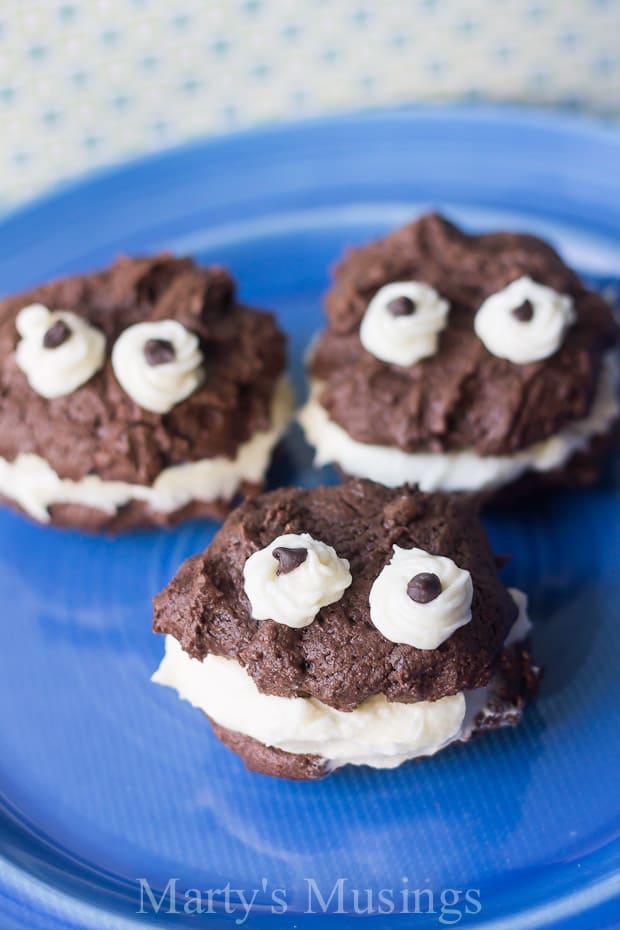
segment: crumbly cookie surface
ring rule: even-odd
[[[223,268],[200,268],[190,259],[161,255],[148,258],[121,258],[104,271],[57,280],[0,301],[0,457],[12,462],[20,453],[34,453],[44,458],[60,477],[76,481],[92,473],[104,480],[150,485],[164,468],[178,464],[218,456],[234,457],[238,447],[258,431],[269,429],[272,394],[285,365],[285,339],[271,315],[237,303],[233,279]],[[110,354],[117,339],[132,324],[165,320],[177,320],[198,336],[204,357],[205,378],[200,387],[163,415],[142,408],[124,391],[113,370]],[[72,311],[103,332],[106,340],[104,365],[87,381],[69,394],[49,399],[35,392],[15,360],[17,340],[16,318],[21,308],[39,303],[51,310]]]
[[[603,356],[617,342],[618,334],[610,308],[600,296],[588,290],[548,244],[533,236],[509,233],[468,236],[438,215],[429,215],[368,245],[350,250],[335,268],[333,285],[326,297],[327,327],[316,342],[310,367],[311,376],[325,383],[319,400],[331,418],[359,442],[396,447],[408,452],[472,449],[480,455],[508,455],[555,434],[563,425],[587,416],[595,395]],[[576,315],[557,352],[539,361],[519,365],[489,353],[473,328],[475,313],[486,299],[524,275],[572,299]],[[448,326],[440,333],[437,353],[407,367],[381,361],[364,348],[360,339],[360,324],[372,297],[387,283],[414,279],[431,286],[450,303]]]
[[[465,497],[422,494],[414,488],[389,489],[365,480],[351,480],[338,487],[323,487],[312,490],[281,489],[246,502],[231,514],[206,551],[186,561],[166,589],[155,598],[154,631],[173,635],[189,655],[200,659],[209,653],[234,658],[246,668],[261,692],[289,697],[315,697],[339,710],[351,710],[373,694],[384,693],[389,700],[409,702],[432,700],[489,683],[506,637],[518,614],[514,601],[499,578],[493,554],[477,517],[475,501]],[[386,639],[370,621],[369,596],[373,583],[392,556],[394,545],[409,549],[415,547],[453,559],[458,566],[470,572],[473,583],[472,620],[434,649],[420,649]],[[253,619],[242,575],[247,558],[283,534],[307,533],[329,545],[350,564],[352,582],[337,602],[321,608],[313,622],[301,629],[273,621]]]

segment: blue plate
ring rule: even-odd
[[[392,914],[409,913],[407,927],[470,925],[480,928],[613,927],[620,916],[620,572],[618,468],[596,490],[549,498],[533,510],[488,521],[498,551],[514,553],[507,580],[530,592],[538,657],[548,667],[543,692],[522,726],[388,773],[350,768],[321,783],[296,785],[251,774],[215,739],[201,714],[149,681],[164,644],[150,633],[150,598],[170,579],[182,559],[207,545],[215,525],[195,522],[172,532],[145,532],[110,541],[36,526],[9,512],[0,513],[0,589],[5,635],[0,655],[1,749],[0,925],[5,929],[165,926],[307,926],[320,916],[326,926],[356,924],[369,907],[382,915],[372,926],[385,926]],[[432,204],[472,228],[517,227],[548,235],[580,269],[600,283],[620,270],[620,137],[605,127],[525,112],[443,108],[370,114],[261,131],[185,148],[89,179],[10,216],[0,226],[0,283],[6,293],[50,276],[99,266],[118,254],[167,248],[231,265],[246,300],[274,308],[290,337],[293,376],[302,391],[302,352],[321,321],[320,299],[329,266],[347,244],[364,242]],[[309,452],[293,429],[286,459],[272,481],[316,483],[334,476],[311,472]]]

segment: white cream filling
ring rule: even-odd
[[[377,768],[393,768],[412,758],[432,755],[454,741],[468,739],[477,714],[484,710],[489,688],[459,693],[436,700],[411,703],[388,702],[383,693],[371,697],[351,712],[339,711],[314,698],[290,698],[261,694],[251,677],[237,661],[209,654],[202,661],[189,656],[172,636],[167,635],[165,643],[165,656],[152,678],[155,683],[174,688],[182,698],[205,713],[219,725],[290,753],[317,755],[327,760],[328,768],[334,769],[346,764],[367,765]],[[530,626],[526,613],[527,600],[522,593],[510,591],[521,611],[513,629],[521,639],[526,636]]]
[[[586,446],[593,436],[606,432],[620,413],[620,404],[617,397],[618,363],[615,352],[609,352],[603,361],[597,393],[590,411],[586,417],[566,425],[555,435],[514,454],[502,456],[482,456],[471,450],[441,453],[428,452],[408,453],[395,447],[371,444],[355,440],[340,426],[331,419],[318,401],[324,384],[315,380],[311,385],[310,397],[298,416],[308,442],[316,448],[315,465],[320,466],[336,462],[349,475],[369,478],[390,487],[396,487],[406,483],[418,484],[422,491],[471,491],[498,487],[514,480],[529,470],[546,472],[564,464],[578,451]]]
[[[159,474],[151,486],[102,479],[93,474],[76,481],[61,478],[44,458],[32,453],[20,453],[12,463],[0,458],[0,494],[14,501],[36,520],[48,523],[50,519],[48,509],[52,504],[73,503],[112,513],[132,500],[144,501],[155,511],[172,512],[195,500],[206,502],[231,499],[243,482],[258,483],[263,480],[273,449],[287,424],[292,407],[292,391],[284,378],[276,385],[272,405],[272,428],[256,434],[240,446],[234,459],[219,456],[168,467]]]

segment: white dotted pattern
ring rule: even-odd
[[[620,26],[620,5],[612,0],[504,0],[500,5],[492,0],[386,0],[378,5],[359,0],[150,0],[5,0],[0,11],[0,206],[29,197],[58,180],[103,165],[194,138],[262,122],[354,108],[447,98],[487,98],[590,108],[608,114],[620,115],[620,57],[616,49]]]

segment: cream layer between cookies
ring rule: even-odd
[[[351,712],[342,712],[314,698],[291,698],[262,694],[251,677],[236,660],[208,654],[202,661],[189,656],[171,635],[166,637],[165,656],[151,680],[175,689],[181,697],[222,726],[289,753],[317,755],[325,759],[327,768],[333,770],[346,764],[367,765],[377,768],[393,768],[412,758],[432,755],[453,742],[465,740],[470,736],[474,722],[485,709],[492,686],[461,692],[436,700],[411,703],[389,702],[382,693],[371,697]],[[525,639],[531,627],[527,614],[527,599],[521,591],[509,589],[520,612],[506,640],[507,646]]]
[[[232,459],[220,456],[168,467],[161,472],[150,486],[102,479],[93,474],[76,481],[61,478],[43,457],[30,453],[21,453],[11,463],[0,457],[0,493],[16,503],[33,518],[41,522],[50,522],[49,507],[54,504],[73,503],[112,513],[133,500],[146,502],[154,511],[173,512],[193,501],[230,500],[244,482],[254,484],[261,482],[269,465],[272,452],[288,422],[292,407],[292,392],[287,381],[281,378],[275,389],[272,404],[271,429],[258,432],[239,447],[236,457]]]
[[[315,464],[319,466],[336,463],[350,476],[368,478],[392,488],[406,483],[415,484],[424,492],[491,490],[513,481],[528,471],[545,472],[562,466],[577,452],[586,447],[593,437],[607,432],[620,413],[618,395],[618,363],[615,351],[607,354],[603,363],[596,397],[588,416],[567,425],[553,436],[511,455],[499,456],[481,456],[471,449],[444,453],[424,452],[408,453],[395,447],[365,443],[354,439],[330,417],[319,401],[324,382],[316,380],[311,383],[310,397],[298,416],[308,442],[316,448]]]

